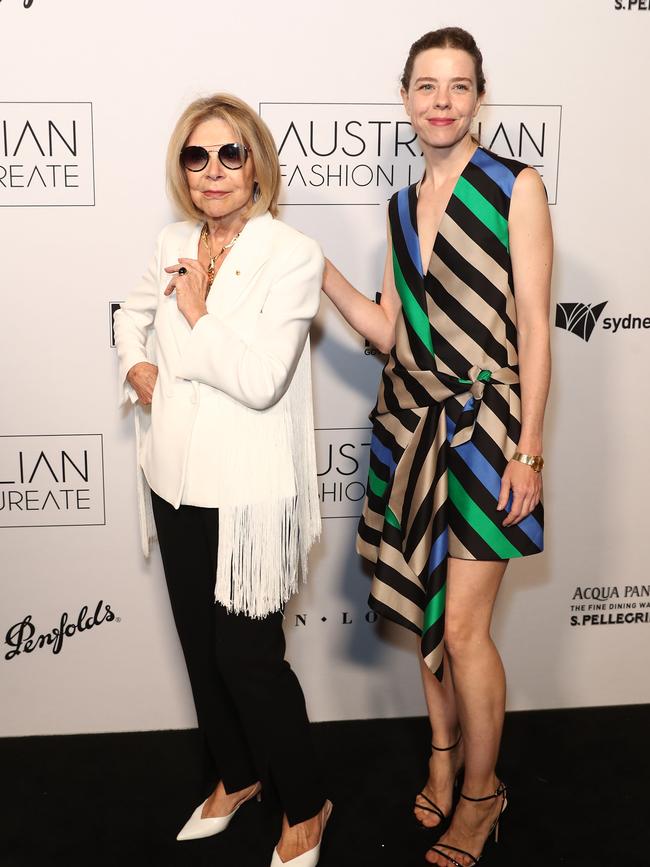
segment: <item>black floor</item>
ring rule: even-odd
[[[279,828],[279,815],[253,802],[242,809],[226,833],[207,840],[178,844],[173,837],[200,798],[196,732],[188,731],[0,740],[0,867],[49,867],[53,865],[181,867],[268,867]],[[480,864],[529,867],[616,865],[650,867],[650,762],[647,746],[650,723],[650,705],[643,706],[508,714],[499,773],[508,782],[510,803],[502,824],[499,845],[487,851]],[[427,758],[428,726],[422,719],[317,724],[313,730],[329,773],[334,811],[323,846],[320,867],[421,867],[430,836],[416,827],[410,814],[413,796],[424,778]]]

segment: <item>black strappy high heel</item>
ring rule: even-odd
[[[423,829],[429,831],[443,831],[450,817],[445,814],[443,810],[422,791],[416,796],[415,804],[415,808],[436,815],[440,820],[438,824],[434,826],[426,826],[421,821],[417,820]],[[432,751],[448,752],[456,748],[459,744],[462,738],[462,731],[458,737],[455,743],[447,747],[438,747],[432,743],[431,745]],[[419,798],[427,802],[428,806],[418,802]]]
[[[493,833],[495,842],[498,842],[498,834],[500,819],[507,806],[507,788],[501,781],[495,793],[490,795],[478,798],[472,798],[461,793],[460,797],[465,800],[473,802],[482,802],[500,797],[502,798],[501,808],[497,817],[491,827],[486,838],[486,844]],[[429,850],[443,856],[453,867],[467,867],[463,865],[450,854],[442,850],[439,847],[461,854],[471,860],[469,867],[475,867],[479,862],[483,854],[483,850],[478,856],[454,846],[443,843],[438,843]]]

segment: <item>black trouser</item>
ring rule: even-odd
[[[230,793],[246,788],[259,779],[274,784],[284,811],[292,825],[316,815],[324,804],[325,798],[312,743],[303,693],[296,676],[284,658],[285,641],[280,610],[260,620],[232,613],[214,602],[214,592],[218,538],[218,510],[183,505],[177,510],[152,491],[152,504],[170,600],[189,675],[200,730],[205,740],[216,774]]]

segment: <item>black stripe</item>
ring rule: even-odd
[[[472,436],[472,442],[486,458],[500,476],[502,476],[508,463],[501,447],[496,443],[485,429],[484,429],[477,420]]]
[[[487,326],[479,320],[450,293],[442,285],[437,279],[432,277],[432,282],[440,284],[437,293],[441,301],[439,305],[454,324],[467,335],[479,346],[496,362],[498,367],[505,367],[508,361],[506,347],[495,338]]]
[[[436,354],[446,366],[452,370],[456,376],[462,377],[473,365],[450,343],[432,326],[432,333],[435,351]]]
[[[459,278],[491,307],[504,323],[507,338],[516,348],[517,344],[517,333],[515,325],[507,314],[507,302],[506,295],[495,286],[489,279],[462,256],[445,238],[440,236],[438,247],[438,255],[441,261]]]
[[[405,546],[405,558],[409,561],[427,530],[433,512],[435,488],[439,479],[445,472],[447,460],[448,444],[445,440],[438,452],[434,476],[413,520]],[[409,509],[412,503],[413,492],[421,471],[421,467],[415,468],[410,475],[405,499],[409,495]],[[434,529],[432,543],[437,536]],[[435,437],[436,430],[434,429],[433,436]]]
[[[392,434],[382,423],[381,416],[374,421],[373,433],[384,447],[389,449],[393,458],[397,463],[404,451]]]
[[[523,555],[530,555],[539,553],[539,549],[525,533],[516,524],[504,528],[501,523],[507,516],[506,511],[498,512],[496,508],[498,502],[474,474],[461,457],[453,452],[449,457],[449,468],[457,477],[462,485],[474,501],[497,527],[514,547]]]
[[[413,398],[414,402],[417,407],[426,407],[434,403],[433,399],[425,387],[420,384],[404,367],[398,364],[395,368],[395,375],[403,381],[405,387]],[[394,411],[401,412],[397,399],[393,397],[395,402]],[[419,370],[425,370],[429,367],[420,367]],[[429,361],[433,360],[429,354]]]
[[[382,462],[376,454],[374,454],[371,449],[369,462],[369,466],[378,477],[380,479],[385,482],[390,482],[390,467]]]
[[[421,630],[414,624],[395,611],[376,599],[371,594],[368,599],[368,606],[374,611],[389,620],[408,629],[418,635],[421,635]]]
[[[404,577],[401,573],[396,570],[380,559],[379,559],[375,567],[375,579],[386,585],[394,590],[401,596],[407,599],[423,611],[426,604],[426,596],[423,588]]]
[[[495,235],[466,206],[458,197],[452,196],[447,212],[452,219],[460,226],[465,233],[481,247],[484,252],[498,263],[507,273],[511,273],[511,263],[508,251]],[[436,249],[438,244],[438,240],[436,240]]]
[[[497,388],[488,386],[484,389],[483,400],[486,404],[495,414],[501,422],[508,433],[515,443],[518,442],[520,435],[520,424],[515,417],[511,415],[509,405],[507,401],[499,392]]]
[[[506,157],[500,154],[495,153],[487,148],[483,147],[481,149],[496,162],[500,163],[510,170],[513,175],[517,177],[521,171],[528,167],[527,164],[513,158]]]
[[[501,215],[504,219],[508,219],[510,204],[510,199],[494,180],[478,166],[470,163],[465,174],[467,180]]]
[[[502,559],[497,556],[493,550],[465,519],[456,508],[453,503],[449,500],[448,511],[448,519],[450,528],[459,540],[471,554],[474,559],[481,561],[497,561]]]
[[[399,402],[395,394],[394,388],[391,375],[384,369],[382,380],[384,402],[391,413],[397,416],[401,424],[412,432],[414,432],[420,420],[420,416],[411,410],[400,407]],[[373,420],[380,419],[381,414],[374,415],[375,411],[373,411]],[[400,366],[399,362],[395,362],[395,366]]]
[[[357,532],[360,538],[374,548],[379,548],[381,541],[381,535],[380,531],[374,529],[366,524],[364,515],[362,516],[359,522]],[[364,513],[369,508],[367,503]]]

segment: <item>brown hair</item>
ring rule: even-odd
[[[432,48],[450,48],[462,50],[469,54],[474,62],[478,96],[484,95],[485,91],[486,80],[483,71],[483,58],[474,38],[470,33],[461,28],[455,27],[447,27],[426,33],[412,44],[409,52],[401,79],[403,90],[408,91],[416,57],[422,52]]]
[[[212,118],[221,119],[231,127],[236,137],[251,150],[259,192],[246,217],[251,218],[269,211],[273,216],[277,216],[281,176],[277,149],[271,133],[266,124],[252,108],[237,97],[224,93],[217,93],[209,97],[197,99],[187,107],[177,122],[170,138],[167,154],[167,185],[170,198],[182,214],[192,220],[202,220],[206,217],[194,204],[190,195],[185,171],[180,162],[180,153],[192,132],[201,123]]]

